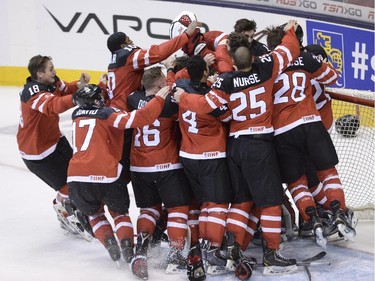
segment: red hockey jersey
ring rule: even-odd
[[[164,104],[164,100],[159,97],[155,97],[148,105],[141,109],[136,111],[128,112],[121,111],[115,108],[105,107],[98,109],[85,110],[81,109],[77,109],[72,113],[73,125],[73,156],[69,164],[67,181],[106,183],[113,182],[118,179],[122,170],[122,166],[119,162],[122,155],[122,142],[125,129],[140,127],[153,122],[159,116]]]
[[[144,70],[144,68],[151,65],[162,61],[181,48],[184,44],[188,42],[188,37],[186,33],[184,33],[166,42],[159,45],[153,45],[148,49],[142,49],[134,45],[129,45],[122,49],[116,51],[112,54],[110,63],[108,67],[108,95],[111,100],[109,105],[123,110],[128,110],[126,102],[129,95],[133,92],[141,89],[141,81]]]
[[[225,118],[228,118],[228,107],[222,107],[215,110],[211,110],[210,114],[201,114],[180,103],[179,106],[179,124],[182,136],[180,151],[179,155],[186,158],[203,160],[207,159],[224,158],[226,157],[226,146],[227,132],[220,120],[226,121]],[[206,94],[211,89],[205,84],[197,84],[185,79],[176,80],[176,86],[183,89],[187,92],[192,93],[198,93],[202,95]]]
[[[230,123],[230,131],[228,135],[236,137],[241,135],[262,134],[272,133],[274,130],[272,124],[273,95],[272,94],[273,84],[276,77],[297,58],[300,52],[298,40],[295,35],[294,29],[290,29],[285,35],[280,46],[268,54],[256,58],[249,72],[230,72],[220,75],[212,87],[212,91],[204,96],[193,95],[185,93],[181,95],[180,107],[185,107],[198,113],[206,113],[222,106],[228,106],[232,115],[232,120]]]
[[[130,158],[130,170],[136,172],[157,172],[182,168],[182,164],[179,162],[178,155],[180,140],[180,135],[178,131],[177,114],[178,110],[178,106],[172,102],[170,96],[168,96],[163,109],[161,113],[155,121],[151,124],[136,128],[133,133],[133,137]],[[138,91],[131,94],[128,99],[128,105],[133,109],[143,108],[147,103],[154,99],[154,96],[146,96],[144,91]]]
[[[29,160],[40,160],[46,157],[55,151],[58,142],[62,135],[59,126],[59,114],[73,107],[72,97],[70,94],[77,90],[76,82],[70,83],[66,83],[60,80],[57,81],[56,85],[47,86],[38,82],[31,80],[29,77],[20,94],[21,108],[21,113],[17,136],[18,147],[22,158]]]
[[[336,71],[328,64],[322,61],[310,53],[306,52],[301,52],[300,56],[295,60],[293,64],[289,67],[275,80],[274,91],[273,123],[275,131],[275,135],[281,134],[294,128],[302,124],[307,123],[321,121],[321,118],[312,95],[312,88],[311,79],[315,79],[319,83],[327,85],[333,84],[338,78]]]

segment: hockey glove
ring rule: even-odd
[[[251,277],[252,273],[252,268],[250,260],[245,258],[241,258],[238,263],[235,270],[235,276],[240,280],[247,280]]]

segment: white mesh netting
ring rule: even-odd
[[[374,165],[375,147],[374,108],[375,93],[370,91],[365,91],[342,89],[333,89],[329,88],[328,91],[339,95],[333,95],[332,107],[334,115],[335,123],[331,131],[331,136],[335,145],[339,158],[339,163],[337,167],[345,192],[347,205],[358,213],[360,217],[374,219],[375,191],[374,193],[375,181],[375,173]],[[347,101],[347,96],[365,99],[370,102],[370,106],[365,106],[358,103],[359,101],[351,102]],[[339,100],[341,95],[346,101]]]

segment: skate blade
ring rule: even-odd
[[[355,229],[358,223],[358,217],[354,216],[352,218],[351,225],[353,228],[354,229]]]
[[[354,237],[356,236],[356,232],[355,230],[348,227],[341,223],[337,225],[337,227],[339,231],[344,237],[346,239],[350,241],[354,241]]]
[[[229,272],[226,268],[225,266],[213,265],[208,265],[206,271],[207,274],[212,275],[221,275]]]
[[[86,241],[91,242],[93,239],[92,235],[85,230],[82,231],[80,227],[76,224],[80,224],[77,218],[73,215],[69,216],[68,215],[67,219],[69,223],[69,226],[77,232],[77,234],[81,236],[81,238],[85,239]]]
[[[317,236],[316,241],[317,245],[321,247],[323,250],[327,250],[327,239],[325,238],[318,238]]]
[[[234,272],[236,268],[236,265],[234,260],[228,259],[225,268],[226,266],[226,270],[229,271]]]
[[[200,268],[195,268],[194,273],[193,271],[193,275],[190,271],[189,273],[188,271],[189,281],[191,276],[195,279],[192,280],[205,280],[206,278],[206,276],[205,271],[203,267],[198,267]]]
[[[64,230],[64,234],[67,236],[80,238],[80,236],[76,229],[73,228],[69,221],[63,214],[64,210],[61,208],[63,208],[61,204],[56,204],[53,206],[57,214],[57,219],[58,219],[60,223],[60,227]]]
[[[275,275],[290,274],[298,271],[298,266],[296,265],[292,265],[288,266],[268,266],[264,267],[263,271],[263,275]]]
[[[166,270],[165,268],[165,273],[170,274],[176,274],[181,273],[186,271],[186,265],[185,267],[180,265],[170,264],[168,264]]]
[[[322,228],[317,228],[315,231],[316,239],[316,243],[325,250],[327,249],[327,239],[323,236],[323,232]]]

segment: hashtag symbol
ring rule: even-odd
[[[366,62],[368,59],[368,55],[366,52],[366,44],[364,43],[361,44],[361,49],[360,47],[360,43],[356,41],[355,46],[355,51],[352,52],[352,56],[354,60],[355,61],[351,63],[351,65],[354,70],[354,79],[358,79],[360,73],[360,79],[363,80],[365,79],[365,74],[368,69]]]

